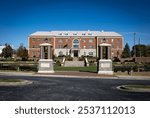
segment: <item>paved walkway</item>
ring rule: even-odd
[[[150,76],[149,75],[145,76],[140,75],[136,76],[124,75],[102,75],[92,72],[82,72],[72,71],[74,72],[70,71],[70,72],[65,71],[63,72],[47,73],[43,74],[35,73],[19,72],[0,72],[0,75],[8,75],[12,76],[10,75],[23,76],[36,76],[51,77],[69,77],[84,78],[95,78],[106,79],[104,78],[111,79],[127,79],[136,80],[134,79],[143,80],[150,80]]]

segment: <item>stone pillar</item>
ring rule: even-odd
[[[51,46],[52,48],[51,44],[47,43],[42,43],[44,44],[40,44],[40,51],[41,49],[40,54],[41,52],[40,56],[41,54],[41,59],[39,60],[38,73],[54,73],[53,67],[52,52]],[[47,55],[45,58],[45,54],[47,54]],[[47,48],[47,50],[43,50],[46,49]]]
[[[98,65],[97,70],[98,74],[113,75],[112,67],[111,54],[111,45],[106,43],[101,44],[99,45],[99,49],[100,49],[98,53],[99,53],[99,59],[97,63],[98,63]],[[103,50],[104,52],[104,48],[106,48],[106,51],[105,49],[106,52],[104,56],[104,54]],[[107,58],[104,58],[105,57]]]

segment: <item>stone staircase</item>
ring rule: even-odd
[[[74,60],[72,61],[65,61],[64,66],[65,67],[84,67],[85,64],[84,61],[78,61],[78,58],[76,57],[72,59]]]

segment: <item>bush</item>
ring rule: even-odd
[[[120,59],[118,57],[114,57],[113,60],[113,62],[120,62]]]
[[[58,60],[57,59],[56,64],[57,66],[61,66],[61,62]]]
[[[150,71],[150,63],[145,63],[144,66],[144,70],[146,71]]]
[[[73,56],[72,58],[69,54],[67,57],[66,55],[66,61],[73,61]]]

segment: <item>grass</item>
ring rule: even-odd
[[[0,79],[0,82],[21,82],[21,80],[17,79]]]
[[[58,66],[54,66],[54,70],[57,71],[77,71],[90,72],[96,72],[97,68],[96,66],[82,67],[64,67]]]

